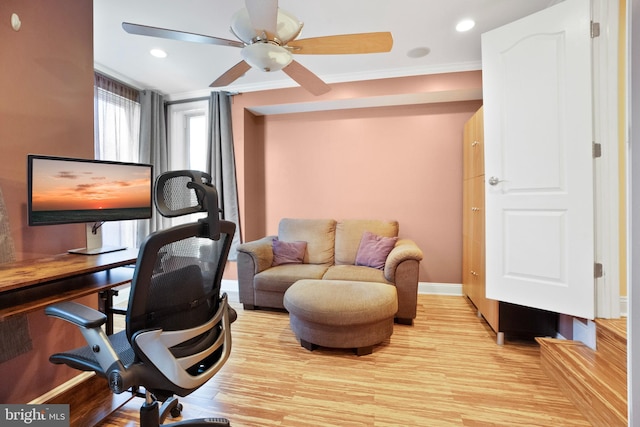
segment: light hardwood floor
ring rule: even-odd
[[[350,427],[373,426],[379,427],[458,426],[590,426],[586,420],[541,369],[538,344],[508,340],[504,346],[495,345],[495,335],[482,319],[477,317],[475,309],[465,297],[420,295],[418,313],[414,326],[396,325],[390,340],[374,348],[373,354],[360,357],[347,350],[320,349],[310,352],[301,347],[289,327],[287,313],[268,311],[245,311],[234,303],[240,317],[232,326],[233,348],[231,357],[220,373],[199,390],[181,400],[184,405],[183,418],[227,417],[233,427],[252,426],[331,426]],[[136,398],[100,425],[103,427],[136,426],[141,400]]]

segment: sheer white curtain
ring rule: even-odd
[[[140,132],[140,104],[138,100],[139,95],[137,90],[133,89],[100,74],[96,73],[94,88],[94,136],[95,158],[103,160],[110,160],[128,162],[140,162],[139,156]],[[103,245],[124,246],[135,249],[140,243],[136,232],[141,221],[132,220],[105,223],[102,227]]]

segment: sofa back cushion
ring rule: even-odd
[[[309,264],[334,265],[334,251],[336,227],[336,221],[332,219],[300,219],[284,218],[279,222],[278,239],[286,242],[303,241],[307,243],[305,256],[303,262]]]
[[[354,265],[360,242],[365,231],[368,231],[374,234],[385,237],[398,237],[399,225],[397,221],[365,220],[359,220],[351,219],[341,221],[336,225],[335,258],[335,265]]]

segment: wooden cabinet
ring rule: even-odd
[[[463,147],[463,268],[462,276],[463,292],[473,303],[492,328],[498,332],[498,302],[485,298],[485,259],[484,244],[485,240],[484,181],[484,165],[483,108],[481,107],[464,126]]]
[[[478,312],[497,334],[497,343],[502,343],[505,335],[528,338],[553,335],[557,329],[557,314],[494,300],[486,298],[485,261],[485,192],[483,110],[482,106],[464,126],[463,141],[463,241],[462,277],[463,292],[477,308]]]

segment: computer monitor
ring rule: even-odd
[[[152,218],[152,193],[153,171],[152,165],[146,164],[29,154],[28,159],[28,225],[33,226],[78,223],[85,223],[87,232],[87,248],[70,249],[70,253],[97,254],[126,248],[102,246],[100,227],[104,221],[114,221],[144,219]]]

